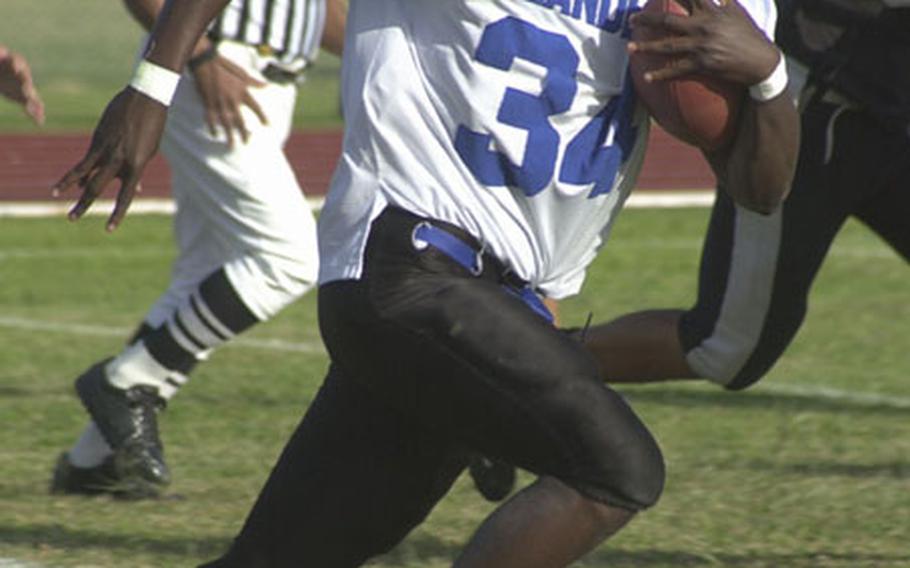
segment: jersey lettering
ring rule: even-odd
[[[620,167],[632,152],[638,130],[632,123],[635,98],[632,92],[632,80],[627,77],[622,94],[613,98],[581,131],[567,146],[559,177],[561,182],[579,185],[594,183],[594,187],[587,197],[592,198],[610,191]]]
[[[503,71],[509,70],[517,57],[547,69],[542,91],[535,95],[509,87],[505,92],[497,114],[498,122],[527,131],[527,141],[521,164],[516,165],[504,154],[492,148],[493,135],[458,125],[454,143],[456,151],[473,174],[483,185],[494,187],[518,187],[531,198],[553,182],[561,137],[550,122],[550,117],[569,111],[577,91],[576,76],[580,60],[572,44],[565,36],[545,31],[525,21],[510,16],[486,26],[474,56],[478,62]],[[636,129],[630,124],[635,102],[630,80],[626,80],[623,94],[614,97],[568,144],[558,176],[560,182],[578,185],[595,184],[588,197],[595,197],[610,191],[620,166],[627,158],[634,144]]]
[[[623,28],[628,28],[625,24],[630,13],[628,9],[631,0],[526,0],[532,3],[551,9],[557,9],[563,14],[578,20],[582,20],[607,32],[614,33]]]
[[[548,185],[552,179],[559,145],[559,136],[547,117],[569,110],[577,90],[575,79],[579,59],[568,39],[563,36],[543,31],[528,23],[513,17],[508,17],[487,26],[475,54],[476,61],[501,70],[508,70],[516,57],[543,66],[548,72],[540,95],[533,95],[511,88],[507,89],[498,111],[497,120],[504,124],[528,130],[526,150],[521,165],[515,166],[503,153],[490,149],[492,135],[473,131],[464,126],[459,126],[455,140],[455,148],[476,177],[487,186],[516,186],[522,188],[528,196],[532,196]]]

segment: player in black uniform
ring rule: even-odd
[[[734,391],[748,387],[763,377],[784,352],[805,319],[809,290],[832,242],[847,218],[853,216],[877,233],[905,260],[910,259],[910,56],[910,3],[842,0],[778,0],[780,11],[777,40],[793,64],[809,73],[800,94],[802,130],[799,162],[790,195],[778,211],[765,216],[737,207],[722,190],[718,192],[702,252],[697,303],[689,310],[669,309],[635,312],[585,331],[585,344],[597,357],[606,381],[635,383],[677,379],[704,378]],[[479,489],[487,496],[504,497],[510,486],[510,468],[478,461],[471,470]]]
[[[587,344],[598,356],[608,382],[638,382],[679,378],[706,378],[734,390],[746,388],[760,379],[782,355],[804,320],[810,287],[837,233],[848,217],[854,216],[882,237],[903,258],[910,259],[910,67],[910,6],[892,7],[880,1],[846,2],[839,0],[781,0],[778,41],[793,63],[809,72],[800,94],[802,133],[799,164],[790,194],[780,210],[767,217],[737,207],[719,190],[703,248],[697,303],[690,310],[659,310],[630,314],[588,331]]]

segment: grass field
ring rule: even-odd
[[[26,55],[32,67],[36,83],[47,107],[47,123],[43,130],[47,132],[86,130],[93,127],[105,105],[128,81],[143,32],[129,16],[120,0],[3,0],[0,4],[0,42]],[[296,126],[336,126],[340,124],[337,75],[339,59],[324,53],[307,75],[307,81],[301,89],[295,119]],[[34,131],[34,126],[22,114],[19,108],[4,102],[0,103],[0,132]]]
[[[172,249],[168,217],[130,217],[117,233],[105,236],[99,216],[71,225],[60,219],[1,219],[0,252],[0,567],[164,568],[193,566],[220,553],[237,531],[277,455],[318,386],[327,363],[315,325],[315,294],[307,297],[202,365],[162,418],[163,435],[174,474],[173,500],[133,503],[49,496],[46,488],[57,453],[71,444],[87,420],[72,391],[72,378],[101,357],[115,353],[167,281]],[[857,224],[848,224],[818,278],[807,323],[787,354],[760,387],[735,395],[702,384],[660,385],[622,389],[661,441],[668,463],[668,483],[662,502],[579,565],[669,567],[910,567],[910,322],[905,263]],[[28,55],[49,111],[45,132],[84,131],[93,126],[107,100],[126,83],[141,33],[117,0],[4,0],[0,6],[0,41]],[[708,210],[627,210],[616,229],[613,242],[594,265],[583,295],[562,305],[565,324],[581,324],[590,311],[598,322],[638,308],[688,305],[693,299],[698,256]],[[435,568],[449,565],[478,522],[491,510],[463,477],[426,524],[390,554],[371,564],[382,568]],[[337,59],[322,57],[303,87],[295,121],[298,127],[338,125]],[[0,104],[0,132],[36,130],[13,105]]]
[[[111,567],[189,567],[220,552],[237,530],[282,445],[314,393],[326,365],[315,326],[313,294],[204,363],[162,418],[163,435],[175,476],[172,491],[183,499],[133,503],[49,496],[47,491],[50,469],[59,451],[71,444],[86,420],[72,392],[72,377],[100,357],[113,353],[166,282],[172,250],[167,217],[131,217],[115,235],[104,235],[98,216],[73,225],[60,219],[4,220],[0,251],[0,567],[10,557],[47,566]],[[663,500],[580,566],[910,567],[910,399],[906,265],[860,226],[851,223],[841,235],[817,283],[809,319],[788,354],[760,387],[738,395],[699,385],[662,385],[622,389],[661,441],[668,462],[669,480]],[[626,211],[609,249],[595,264],[584,294],[562,307],[566,323],[581,323],[590,310],[598,321],[638,307],[682,305],[691,302],[706,209]],[[374,562],[377,567],[432,568],[446,566],[489,508],[464,477],[427,523],[389,555]]]

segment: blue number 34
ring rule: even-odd
[[[527,131],[526,149],[520,164],[515,164],[504,154],[491,148],[492,134],[474,131],[463,125],[459,126],[455,138],[455,147],[464,162],[479,181],[485,185],[519,187],[528,197],[537,194],[551,183],[556,170],[560,136],[550,122],[550,117],[569,111],[577,92],[576,76],[580,58],[566,36],[545,31],[525,21],[510,16],[486,26],[475,54],[476,61],[500,70],[508,70],[517,57],[538,65],[547,70],[541,93],[533,94],[507,87],[497,114],[497,121]],[[635,130],[626,114],[632,111],[632,98],[626,80],[626,90],[621,96],[615,97],[568,143],[558,174],[559,182],[580,185],[595,183],[589,198],[609,192],[619,168],[631,151],[635,137]]]

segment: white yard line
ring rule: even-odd
[[[0,249],[0,261],[7,260],[27,260],[79,258],[114,258],[118,257],[130,259],[137,258],[146,258],[171,257],[175,254],[172,247],[169,243],[160,247],[138,247],[134,248],[111,246],[106,245],[98,248],[88,248],[84,247],[74,248],[65,247],[43,248],[31,248],[27,247]]]
[[[130,248],[105,244],[104,246],[92,249],[70,247],[40,248],[20,247],[0,248],[0,262],[11,260],[28,260],[82,258],[134,259],[139,258],[170,258],[175,254],[170,245],[159,247],[142,247]],[[616,240],[616,246],[628,250],[640,249],[645,250],[668,250],[697,252],[703,244],[702,239],[635,239],[622,237]],[[869,260],[898,258],[896,253],[886,245],[871,242],[869,246],[857,245],[839,245],[832,248],[828,256],[832,257]],[[608,244],[607,253],[613,248]]]
[[[818,385],[811,385],[795,383],[779,384],[768,383],[759,385],[755,392],[765,392],[817,400],[842,401],[858,405],[881,406],[910,410],[910,397],[835,388]],[[48,332],[79,336],[125,337],[129,333],[130,329],[114,326],[74,324],[4,316],[0,316],[0,327],[20,331]],[[313,354],[326,352],[321,344],[313,342],[291,342],[280,339],[248,339],[240,338],[231,343],[239,347],[262,350]],[[1,563],[0,568],[8,568]]]
[[[622,235],[621,237],[614,237],[615,241],[609,241],[605,248],[605,254],[609,254],[613,247],[611,244],[615,242],[615,249],[620,247],[625,250],[636,249],[643,249],[650,250],[654,249],[684,251],[696,251],[701,249],[704,241],[700,238],[675,238],[671,239],[653,238],[630,238]],[[836,243],[830,250],[828,256],[844,258],[867,259],[882,259],[899,258],[898,254],[886,244],[876,240],[871,242],[867,245],[857,244],[858,245]],[[3,254],[0,250],[0,259]]]
[[[768,392],[775,394],[794,396],[802,398],[810,398],[814,400],[843,401],[853,404],[887,407],[910,410],[910,397],[858,391],[847,390],[816,385],[809,385],[794,383],[779,384],[769,383],[757,387],[755,392]]]
[[[85,324],[64,323],[6,316],[0,316],[0,328],[4,328],[19,331],[29,331],[59,333],[67,335],[105,337],[126,337],[133,329],[125,327]],[[320,342],[291,342],[281,339],[268,339],[246,338],[241,337],[231,342],[232,345],[245,348],[262,350],[313,354],[326,352]]]
[[[13,558],[0,557],[0,568],[42,568],[46,565],[39,564],[32,562],[27,561],[23,561]]]

